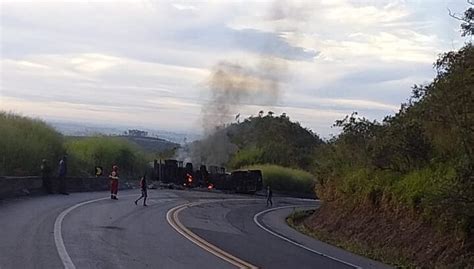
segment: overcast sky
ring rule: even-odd
[[[468,6],[463,0],[369,1],[317,0],[313,1],[139,1],[1,1],[1,93],[0,108],[49,120],[143,127],[182,132],[200,132],[202,106],[208,106],[210,97],[209,80],[220,63],[234,64],[251,71],[248,75],[263,79],[257,73],[270,62],[275,68],[269,70],[277,78],[278,96],[270,102],[260,102],[252,97],[239,100],[228,113],[239,113],[243,116],[256,115],[259,110],[287,113],[291,118],[325,137],[338,132],[330,125],[353,111],[371,119],[380,119],[397,111],[401,102],[405,102],[411,93],[411,85],[429,82],[434,76],[432,65],[439,53],[460,48],[466,40],[460,37],[459,22],[449,17],[447,9],[461,14]]]

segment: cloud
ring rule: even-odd
[[[188,10],[195,11],[199,9],[196,6],[187,4],[183,4],[173,3],[172,6],[179,10]]]
[[[312,108],[316,107],[320,109],[329,108],[335,110],[341,111],[354,110],[363,110],[367,111],[376,110],[380,110],[388,113],[392,113],[398,111],[400,105],[396,105],[370,100],[357,99],[339,98],[324,98],[310,97],[303,95],[301,95],[294,99],[300,100],[291,103],[291,105],[303,108]]]
[[[277,33],[261,31],[254,29],[242,29],[238,30],[222,25],[208,25],[197,27],[189,28],[185,30],[176,32],[173,37],[195,48],[199,47],[205,50],[211,49],[225,53],[232,50],[238,49],[257,54],[276,57],[289,60],[306,61],[313,61],[318,54],[316,50],[307,49],[289,44],[287,40]]]
[[[173,98],[181,100],[192,100],[199,103],[199,89],[196,89],[195,82],[203,79],[208,74],[207,70],[159,64],[146,63],[124,58],[119,58],[105,55],[73,54],[71,55],[42,55],[29,58],[25,66],[25,61],[5,60],[0,61],[2,68],[9,71],[2,74],[2,96],[19,98],[39,102],[64,102],[72,104],[88,104],[92,106],[99,106],[112,107],[119,106],[124,110],[132,113],[146,106],[151,114],[154,108],[157,113],[163,108],[149,102],[149,100],[160,99],[166,102]],[[187,87],[195,89],[191,92]]]
[[[258,67],[262,58],[272,58],[287,68],[285,74],[274,72],[280,79],[279,87],[284,96],[271,107],[252,99],[242,103],[242,113],[250,115],[262,109],[288,113],[294,119],[322,134],[332,133],[331,123],[356,109],[369,118],[382,119],[384,115],[392,113],[411,93],[411,85],[428,81],[433,77],[432,63],[440,52],[454,49],[464,44],[457,31],[459,22],[450,19],[446,12],[446,6],[457,12],[463,12],[467,4],[462,1],[442,0],[434,6],[421,1],[345,1],[341,0],[250,2],[218,1],[214,2],[179,1],[74,1],[30,2],[4,1],[1,5],[1,86],[2,107],[48,118],[60,117],[71,120],[111,121],[163,126],[172,130],[197,129],[200,106],[208,101],[209,91],[206,80],[218,62],[224,61]],[[255,85],[267,86],[263,80],[255,80]]]

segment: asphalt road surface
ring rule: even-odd
[[[139,191],[132,190],[119,192],[119,200],[110,200],[106,192],[74,193],[68,196],[54,195],[23,198],[0,201],[0,268],[174,268],[343,268],[387,268],[383,264],[358,256],[310,238],[295,231],[285,224],[284,219],[294,209],[317,207],[318,201],[287,198],[275,198],[273,209],[268,209],[262,197],[193,191],[149,190],[149,207],[137,206],[132,201],[139,196]]]

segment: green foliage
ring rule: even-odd
[[[270,185],[273,189],[279,191],[289,193],[305,193],[307,194],[312,193],[315,185],[315,181],[314,176],[307,172],[302,170],[298,169],[289,168],[276,165],[265,164],[263,165],[253,165],[244,168],[247,169],[257,169],[262,171],[263,176],[264,186]]]
[[[248,147],[250,148],[245,148],[241,150],[240,150],[234,155],[229,164],[230,167],[237,168],[248,165],[256,164],[264,162],[263,155],[264,157],[264,150],[260,148],[252,147]]]
[[[66,142],[66,146],[71,166],[71,173],[79,175],[92,175],[95,166],[102,166],[106,171],[110,171],[113,165],[118,165],[122,175],[137,175],[141,173],[145,170],[147,163],[145,157],[142,152],[139,151],[137,147],[125,139],[117,137],[97,136],[98,137],[79,138],[71,139]]]
[[[275,118],[273,112],[268,112],[267,116],[263,116],[263,111],[261,111],[258,117],[251,117],[246,119],[241,123],[235,123],[225,128],[218,131],[210,141],[215,141],[211,145],[217,144],[218,137],[223,136],[228,137],[230,141],[237,149],[232,155],[227,166],[233,169],[245,168],[254,169],[259,169],[263,171],[264,184],[270,184],[276,190],[291,193],[309,194],[313,193],[315,182],[315,177],[304,170],[310,168],[314,160],[314,152],[320,147],[324,145],[323,141],[315,134],[304,128],[298,123],[293,122],[284,114]]]
[[[409,208],[436,222],[441,223],[447,228],[463,231],[464,236],[470,236],[474,226],[474,74],[474,49],[471,42],[458,51],[443,54],[435,64],[437,76],[431,83],[414,87],[413,94],[408,104],[404,104],[396,115],[388,117],[381,123],[357,117],[356,113],[336,122],[335,126],[342,128],[342,133],[325,145],[319,147],[313,167],[313,172],[318,180],[317,195],[327,201],[338,201],[352,207],[370,204],[376,207],[404,207]]]
[[[443,194],[445,187],[450,186],[456,177],[456,171],[451,165],[438,165],[437,166],[427,167],[419,170],[415,170],[405,175],[398,181],[393,186],[391,190],[399,201],[413,208],[426,208],[430,206],[432,202],[436,202]]]
[[[53,168],[64,152],[63,145],[63,137],[58,132],[41,120],[33,119],[5,112],[0,112],[0,175],[14,176],[35,175],[39,173],[41,163],[42,159],[47,159]]]
[[[233,124],[226,128],[227,135],[230,137],[231,142],[238,146],[239,150],[233,157],[229,163],[231,167],[237,168],[243,165],[248,165],[260,163],[267,163],[304,169],[309,169],[313,160],[313,153],[323,142],[317,135],[302,127],[298,123],[292,122],[285,114],[274,118],[270,112],[267,116],[261,117],[250,117],[243,122],[238,124]]]

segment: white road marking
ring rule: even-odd
[[[260,228],[273,235],[281,239],[311,252],[330,259],[358,269],[361,269],[362,267],[355,265],[337,258],[328,255],[310,248],[292,240],[277,233],[267,228],[258,221],[259,216],[260,216],[269,212],[281,209],[291,208],[306,207],[313,207],[315,206],[305,205],[292,205],[290,206],[285,206],[273,208],[268,209],[260,212],[255,215],[254,216],[254,221]]]
[[[77,204],[61,212],[55,221],[54,228],[54,238],[57,250],[65,269],[74,269],[76,268],[69,255],[66,250],[63,239],[61,230],[62,228],[62,222],[64,218],[68,213],[77,208],[83,205],[98,201],[107,199],[111,199],[108,197],[106,198],[102,198],[88,201]]]
[[[110,197],[106,197],[104,198],[100,198],[82,202],[68,208],[60,213],[56,219],[54,225],[54,238],[56,247],[61,260],[63,264],[65,269],[74,269],[76,268],[69,255],[64,244],[62,233],[62,223],[66,215],[70,213],[73,210],[84,205],[104,200],[110,199]],[[135,194],[131,195],[123,195],[118,197],[127,197],[138,196]]]
[[[220,199],[218,200],[208,200],[199,202],[189,203],[172,208],[167,213],[167,221],[175,230],[186,238],[207,251],[228,262],[240,268],[257,268],[257,267],[234,256],[220,249],[201,238],[192,232],[179,222],[178,215],[180,211],[190,207],[202,204],[218,202],[235,201],[257,201],[263,199]],[[54,239],[57,250],[65,269],[76,269],[74,264],[66,249],[62,235],[62,223],[67,214],[79,207],[92,203],[110,199],[110,197],[105,197],[79,203],[66,209],[59,214],[55,221],[54,228]],[[315,253],[354,267],[357,268],[362,268],[329,256],[306,247],[300,244],[273,232],[259,223],[257,219],[260,215],[274,210],[293,207],[302,207],[300,206],[285,206],[262,211],[254,216],[254,221],[259,227],[272,234],[284,240]],[[134,194],[132,195],[124,195],[120,197],[127,197],[138,196]],[[175,200],[173,199],[165,199],[168,200]]]

